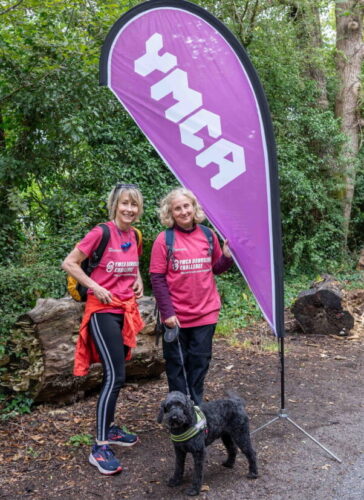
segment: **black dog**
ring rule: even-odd
[[[192,485],[185,493],[191,496],[198,495],[202,484],[203,468],[205,456],[205,447],[220,437],[228,452],[228,458],[221,464],[232,469],[235,462],[238,446],[245,455],[249,463],[249,469],[248,478],[254,479],[258,476],[255,452],[251,445],[248,418],[244,408],[243,400],[235,395],[229,395],[227,399],[201,404],[202,416],[196,411],[192,399],[180,392],[174,391],[169,393],[167,397],[161,406],[157,421],[161,423],[165,415],[171,434],[171,438],[174,444],[176,459],[174,475],[168,481],[168,486],[173,487],[180,485],[182,481],[184,470],[185,459],[188,452],[192,453],[194,462],[194,471]]]

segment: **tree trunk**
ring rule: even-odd
[[[361,68],[364,57],[363,26],[364,0],[351,0],[347,1],[337,0],[335,5],[336,25],[336,44],[337,52],[336,65],[339,82],[339,89],[336,100],[336,116],[341,119],[341,128],[347,139],[344,151],[345,160],[344,171],[344,192],[343,207],[345,240],[347,240],[355,183],[357,164],[357,158],[360,142],[360,90]]]
[[[0,384],[16,391],[27,391],[37,401],[56,401],[73,399],[82,396],[84,392],[94,389],[100,385],[102,372],[101,364],[92,365],[89,375],[82,377],[73,377],[73,366],[75,346],[84,305],[67,297],[60,299],[39,299],[35,308],[20,317],[12,330],[11,342],[13,346],[13,353],[10,359],[4,361],[7,369],[0,379]],[[127,362],[126,371],[127,379],[157,377],[164,369],[164,364],[161,353],[161,349],[155,346],[154,328],[155,324],[154,313],[154,299],[150,297],[144,297],[138,301],[141,313],[146,325],[142,332],[138,335],[137,346],[133,351],[132,360]]]
[[[323,68],[323,64],[319,65],[317,55],[323,48],[321,29],[321,23],[319,9],[316,3],[306,2],[302,4],[300,1],[291,6],[291,16],[297,21],[299,37],[299,43],[305,54],[306,68],[306,74],[309,79],[315,81],[319,92],[316,104],[320,109],[325,110],[329,109],[329,104],[327,92],[327,79]]]
[[[346,336],[354,326],[354,318],[348,311],[344,311],[342,307],[342,296],[340,284],[332,277],[328,275],[324,275],[322,280],[312,284],[310,289],[300,293],[298,298],[292,307],[292,311],[296,320],[305,334],[329,334]]]

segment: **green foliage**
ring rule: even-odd
[[[65,291],[65,276],[62,270],[46,264],[36,264],[26,267],[6,267],[0,268],[2,277],[0,288],[0,293],[3,299],[0,306],[2,316],[8,309],[20,311],[26,308],[34,307],[36,300],[43,297],[53,297],[58,298],[64,295]],[[11,306],[7,305],[11,302]]]
[[[337,279],[344,285],[346,290],[364,288],[364,273],[361,271],[357,271],[341,269],[336,275]]]
[[[105,198],[112,185],[121,180],[139,183],[146,200],[145,214],[139,226],[144,235],[145,251],[141,268],[146,277],[151,243],[160,227],[155,214],[157,202],[176,180],[108,89],[98,87],[98,62],[101,45],[110,27],[124,11],[139,2],[118,1],[70,2],[63,0],[29,0],[2,15],[0,34],[0,241],[3,250],[0,261],[5,265],[45,262],[57,265],[80,238],[92,227],[106,218]],[[321,269],[328,260],[335,267],[344,257],[340,195],[342,189],[340,177],[335,169],[345,160],[338,155],[343,140],[331,108],[324,110],[316,106],[318,89],[306,73],[307,60],[326,71],[328,92],[332,105],[336,90],[332,48],[328,43],[322,50],[302,50],[297,24],[290,14],[290,8],[277,1],[241,2],[236,3],[204,0],[202,4],[223,21],[245,45],[262,81],[270,106],[276,134],[280,175],[285,262],[289,268],[300,270]],[[350,245],[354,251],[363,243],[363,194],[359,185],[354,203]],[[305,0],[300,7],[309,7],[310,2]],[[4,9],[14,4],[3,1]]]
[[[31,408],[33,403],[32,399],[31,399],[24,394],[20,394],[10,398],[0,393],[0,420],[4,421],[15,417],[19,415],[23,415],[31,412]]]
[[[70,211],[78,221],[82,207],[78,210],[77,200],[73,211],[73,198],[83,198],[81,204],[88,209],[83,211],[82,218],[93,219],[106,188],[117,180],[111,164],[120,163],[120,150],[116,156],[114,149],[108,150],[109,139],[115,137],[113,144],[120,143],[119,127],[114,125],[102,127],[105,116],[110,117],[112,122],[119,107],[110,93],[98,87],[97,77],[100,46],[109,28],[123,10],[131,6],[131,2],[120,2],[119,11],[112,2],[87,3],[80,1],[71,2],[50,0],[44,2],[33,0],[20,5],[2,16],[3,23],[0,32],[0,48],[2,55],[0,59],[0,101],[1,105],[0,122],[0,182],[1,188],[0,219],[6,251],[0,258],[3,262],[20,261],[25,251],[13,234],[25,227],[41,237],[60,233]],[[100,169],[99,161],[113,172],[110,178],[107,171]],[[102,152],[95,142],[103,144]],[[64,193],[69,194],[69,200],[64,200]],[[12,203],[14,199],[20,199],[22,203]]]
[[[219,291],[222,301],[222,307],[219,321],[216,331],[218,335],[233,338],[235,331],[248,328],[252,326],[264,318],[258,306],[254,297],[248,288],[244,280],[236,270],[232,270],[217,277],[217,282]],[[320,275],[313,273],[296,273],[291,270],[286,274],[284,282],[284,302],[285,308],[291,307],[297,298],[299,293],[310,288],[312,282],[319,279]],[[348,266],[337,269],[334,277],[344,285],[345,289],[363,288],[364,284],[364,277],[362,271],[355,271]],[[330,265],[322,270],[328,273]]]
[[[87,446],[91,446],[93,442],[93,438],[92,435],[88,434],[78,434],[71,436],[68,441],[67,444],[74,447]]]
[[[44,264],[38,263],[31,266],[25,267],[0,267],[0,271],[2,278],[0,285],[0,293],[2,300],[0,307],[0,313],[2,320],[0,327],[0,359],[7,354],[7,350],[6,345],[10,330],[18,316],[34,307],[38,298],[49,297],[59,298],[65,295],[66,289],[64,272],[59,268]]]
[[[284,250],[285,262],[288,268],[306,271],[323,268],[328,260],[334,267],[344,258],[342,207],[337,195],[340,190],[340,176],[334,175],[343,140],[338,123],[331,110],[324,110],[316,105],[318,90],[313,80],[303,78],[305,59],[297,44],[296,25],[286,22],[282,23],[269,17],[259,23],[259,33],[249,47],[250,54],[262,81],[270,105],[276,136],[280,182]]]
[[[230,337],[234,331],[250,327],[259,321],[263,320],[263,316],[255,299],[242,277],[236,270],[232,270],[217,277],[218,288],[222,301],[222,307],[219,322],[217,326],[217,334]],[[285,307],[290,307],[301,291],[308,288],[315,277],[316,276],[312,275],[290,273],[285,280],[285,288],[284,293]]]
[[[218,289],[221,297],[222,305],[219,322],[216,330],[218,334],[228,334],[234,330],[247,327],[262,318],[260,310],[254,298],[240,274],[236,270],[232,270],[217,277]]]
[[[50,297],[59,298],[66,294],[66,281],[64,272],[58,267],[47,264],[37,263],[32,265],[20,267],[12,266],[0,267],[2,278],[0,285],[0,294],[2,298],[0,306],[0,314],[2,318],[0,326],[0,375],[7,376],[11,360],[15,358],[26,360],[26,354],[21,347],[26,340],[22,339],[15,351],[11,336],[12,328],[20,316],[34,307],[37,299]],[[4,418],[11,418],[19,414],[27,412],[27,408],[31,406],[31,401],[24,392],[9,401],[7,396],[5,400],[6,405],[0,403],[3,408]]]
[[[352,212],[350,228],[349,241],[350,249],[354,252],[363,248],[364,222],[364,148],[359,157],[359,166],[357,174],[354,197],[352,208]]]
[[[40,452],[35,450],[32,446],[27,446],[26,449],[27,456],[28,455],[34,459],[38,457],[40,454]]]
[[[325,268],[329,262],[332,270],[347,259],[343,230],[342,200],[344,193],[342,173],[347,159],[341,153],[345,138],[340,132],[340,125],[333,112],[337,90],[337,83],[335,71],[333,39],[324,35],[324,46],[318,47],[303,37],[310,25],[313,5],[319,7],[328,14],[329,9],[326,2],[319,3],[308,0],[293,3],[268,1],[234,3],[224,2],[205,1],[206,6],[228,25],[245,46],[261,79],[270,107],[276,136],[281,194],[284,253],[286,267],[305,272]],[[362,228],[363,198],[360,185],[360,171],[355,188],[359,191],[355,198],[349,243],[353,250],[361,247],[364,241]],[[308,68],[324,72],[329,102],[329,108],[317,105],[320,91]]]
[[[284,297],[284,301],[285,307],[289,307],[293,305],[294,302],[297,298],[299,293],[304,290],[307,290],[310,286],[315,277],[314,274],[299,274],[292,272],[286,274],[285,280]]]

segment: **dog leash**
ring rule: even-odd
[[[161,320],[159,308],[155,302],[154,315],[156,319],[156,323],[154,331],[155,337],[155,345],[158,346],[160,337],[163,333],[164,332],[163,325]]]
[[[186,388],[186,392],[187,396],[191,398],[191,394],[188,386],[187,375],[185,367],[183,354],[179,338],[179,328],[180,327],[176,326],[173,328],[167,328],[165,324],[164,327],[164,331],[165,329],[164,337],[164,341],[170,343],[168,342],[173,342],[177,341],[178,349],[182,367]],[[158,322],[158,318],[157,316],[157,320]]]
[[[188,385],[187,378],[187,374],[185,368],[184,360],[181,346],[180,341],[178,336],[177,339],[177,340],[180,357],[183,371],[184,379],[185,379],[186,389],[187,396],[191,398],[191,394]]]

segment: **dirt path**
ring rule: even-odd
[[[247,465],[244,457],[240,455],[233,471],[220,466],[224,454],[221,444],[215,443],[209,448],[203,491],[198,498],[206,499],[277,500],[358,500],[364,498],[364,449],[363,372],[364,342],[322,337],[288,336],[286,340],[286,403],[289,417],[343,460],[340,464],[283,418],[254,435],[253,439],[259,460],[260,476],[255,482],[246,479]],[[125,424],[140,434],[141,442],[130,450],[116,450],[117,456],[123,460],[124,470],[120,476],[102,477],[87,461],[89,446],[74,447],[66,444],[71,436],[93,432],[95,397],[61,408],[46,406],[38,407],[32,414],[1,424],[0,433],[1,442],[0,455],[1,463],[0,498],[21,499],[124,499],[186,499],[183,491],[191,476],[192,460],[187,460],[184,486],[173,490],[164,484],[173,469],[174,454],[166,429],[155,421],[160,402],[167,391],[166,379],[141,384],[130,384],[124,390],[124,399],[118,408]],[[233,388],[246,399],[252,430],[275,417],[280,407],[280,370],[277,353],[267,353],[260,349],[250,352],[239,347],[239,342],[246,339],[247,334],[240,334],[234,347],[221,338],[215,342],[213,360],[206,385],[206,398],[213,399],[223,396],[224,390]]]

